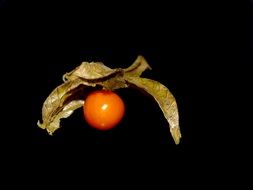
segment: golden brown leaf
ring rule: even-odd
[[[65,81],[70,80],[74,80],[77,78],[82,78],[87,80],[98,79],[102,78],[111,74],[117,71],[106,66],[102,63],[98,62],[82,62],[80,66],[76,67],[75,69],[70,72],[63,75],[63,80]]]
[[[165,86],[158,82],[150,79],[139,77],[146,70],[151,68],[143,56],[138,56],[137,58],[131,66],[125,69],[118,68],[112,69],[99,62],[84,62],[73,70],[63,75],[63,79],[64,83],[55,88],[44,102],[42,110],[42,123],[37,123],[40,128],[45,129],[51,134],[60,127],[60,119],[69,117],[73,112],[75,110],[83,106],[84,102],[84,98],[83,94],[85,93],[87,87],[92,87],[99,86],[104,89],[111,90],[115,90],[121,88],[125,88],[134,86],[145,91],[149,94],[152,95],[159,105],[170,126],[170,131],[176,144],[180,143],[181,134],[179,124],[178,110],[175,98]]]
[[[170,131],[174,140],[176,144],[179,144],[181,136],[179,125],[179,119],[177,106],[176,101],[174,97],[168,89],[167,87],[156,81],[150,79],[137,77],[129,77],[125,78],[129,83],[139,88],[144,90],[151,95],[152,95],[159,105],[165,117],[169,123],[170,127]]]
[[[71,110],[73,111],[78,108],[81,107],[81,100],[83,101],[83,99],[77,99],[76,98],[78,93],[82,92],[83,88],[90,86],[96,86],[86,83],[79,79],[75,79],[77,80],[66,82],[54,89],[45,101],[43,105],[42,112],[42,119],[43,123],[37,122],[39,123],[37,123],[40,128],[45,129],[51,134],[60,127],[59,124],[61,118],[66,118],[72,114]]]
[[[137,58],[131,66],[125,69],[124,68],[125,75],[129,76],[133,76],[138,77],[136,76],[141,76],[142,72],[143,72],[148,69],[152,69],[147,62],[143,56],[138,56]]]

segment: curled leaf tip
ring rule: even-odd
[[[37,126],[43,129],[45,129],[44,125],[41,124],[39,120],[37,122]]]
[[[182,138],[179,126],[177,127],[170,128],[170,131],[172,136],[175,143],[175,144],[179,144],[180,142],[181,136]]]

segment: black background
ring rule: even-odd
[[[127,1],[115,3],[111,2],[86,2],[80,3],[41,1],[6,1],[1,1],[1,63],[7,67],[1,72],[5,75],[3,85],[7,99],[2,99],[6,105],[7,121],[6,132],[1,133],[5,148],[14,152],[29,149],[30,154],[56,155],[55,151],[78,157],[83,154],[90,158],[96,157],[99,163],[103,159],[115,157],[125,163],[123,158],[127,157],[138,162],[155,157],[157,161],[172,162],[179,159],[180,164],[191,165],[193,158],[200,160],[207,157],[214,161],[221,159],[223,155],[233,155],[242,150],[249,144],[247,119],[249,115],[246,108],[250,105],[246,100],[249,95],[251,73],[249,67],[252,62],[252,5],[251,1],[225,2],[218,1],[212,2],[193,1],[153,2],[140,3]],[[41,119],[41,110],[43,102],[52,90],[61,83],[62,75],[76,67],[83,61],[100,61],[111,68],[128,67],[138,55],[143,55],[154,70],[145,72],[143,76],[159,81],[168,87],[176,98],[178,104],[182,137],[180,144],[175,145],[169,131],[169,126],[156,103],[151,97],[133,89],[127,89],[117,90],[126,103],[126,113],[121,123],[113,130],[106,132],[100,132],[90,128],[83,119],[81,110],[76,111],[71,117],[62,121],[62,128],[55,132],[54,136],[50,136],[36,125],[38,119]]]

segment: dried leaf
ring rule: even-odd
[[[51,120],[46,123],[47,122],[43,122],[43,124],[42,124],[38,121],[37,125],[41,128],[44,129],[46,129],[51,136],[59,127],[60,129],[60,119],[69,117],[74,111],[75,110],[83,106],[84,102],[83,100],[74,100],[63,106],[62,110],[53,116],[52,120]]]
[[[139,88],[144,90],[148,93],[153,96],[159,105],[165,117],[169,123],[170,127],[170,131],[174,140],[176,144],[179,144],[181,136],[179,125],[179,119],[177,106],[176,101],[174,97],[168,89],[167,87],[156,81],[150,79],[137,77],[129,77],[125,78],[129,83]]]
[[[170,127],[170,131],[175,142],[177,145],[179,143],[181,136],[179,125],[178,111],[175,99],[168,89],[165,86],[158,82],[153,80],[139,77],[144,71],[151,68],[143,56],[138,56],[137,58],[131,66],[125,69],[118,68],[112,69],[99,62],[84,62],[73,70],[63,75],[63,79],[64,83],[54,89],[43,104],[42,113],[42,119],[43,123],[37,123],[40,128],[45,129],[51,134],[60,127],[60,119],[69,117],[73,112],[75,110],[83,106],[84,102],[84,94],[87,87],[92,87],[99,86],[104,89],[113,90],[134,86],[145,91],[154,97],[162,110],[165,117],[169,123]]]
[[[141,76],[142,72],[148,69],[152,69],[147,62],[143,56],[138,56],[134,63],[129,67],[125,69],[124,68],[125,75],[130,76]]]
[[[102,63],[98,62],[90,62],[92,63],[86,62],[82,62],[82,64],[70,72],[63,75],[63,80],[65,81],[70,80],[74,80],[77,78],[82,78],[86,80],[99,79],[114,73],[116,70],[110,68],[106,66]]]
[[[92,86],[96,86],[86,83],[80,79],[76,79],[76,80],[64,83],[53,90],[46,100],[43,105],[42,112],[42,117],[43,123],[41,124],[38,120],[38,123],[37,123],[40,128],[45,129],[51,134],[57,129],[60,127],[59,124],[61,118],[66,118],[71,115],[74,110],[82,106],[83,104],[81,106],[81,101],[83,101],[83,99],[79,99],[77,98],[77,94],[81,92],[85,87]]]

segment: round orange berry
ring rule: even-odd
[[[123,100],[115,93],[111,91],[107,90],[96,90],[88,95],[85,101],[83,108],[84,117],[88,124],[92,127],[99,130],[108,130],[114,128],[121,120],[122,119],[125,112],[125,106]]]

